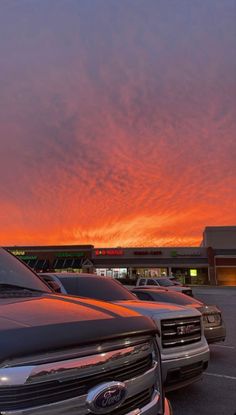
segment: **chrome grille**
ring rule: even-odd
[[[208,363],[201,361],[197,362],[190,365],[186,365],[179,368],[172,369],[168,371],[167,376],[165,383],[165,387],[166,387],[182,382],[186,381],[186,380],[195,378],[201,375],[204,369],[205,371],[207,364]]]
[[[161,320],[161,326],[162,344],[163,348],[167,348],[179,346],[183,345],[182,346],[200,341],[201,339],[201,317],[186,317],[188,318]]]
[[[9,386],[0,385],[0,411],[16,411],[36,408],[41,406],[50,405],[58,402],[86,396],[90,389],[99,384],[114,381],[127,381],[141,378],[153,368],[154,362],[152,354],[152,344],[150,340],[144,342],[140,344],[135,344],[135,340],[130,342],[121,349],[116,349],[112,351],[59,362],[47,363],[42,365],[30,366],[10,367],[0,368],[0,378],[9,378]],[[130,404],[133,398],[135,405],[143,399],[146,403],[147,396],[142,391],[136,398],[133,395],[128,397]],[[122,412],[117,412],[117,414],[122,415],[123,413],[121,408],[118,409]],[[127,405],[125,400],[123,405]],[[156,383],[153,381],[152,386]]]

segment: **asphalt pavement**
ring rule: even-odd
[[[222,342],[210,345],[210,360],[209,365],[201,380],[183,389],[167,394],[172,406],[174,415],[236,415],[236,287],[193,287],[194,296],[208,304],[217,304],[221,310],[226,326],[227,333],[225,342]]]

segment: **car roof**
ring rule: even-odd
[[[171,282],[172,282],[171,279],[168,278],[170,277],[164,276],[160,277],[152,277],[147,279],[153,279],[151,280],[158,281],[167,280]]]
[[[113,278],[105,276],[100,276],[94,273],[82,273],[64,272],[56,272],[58,273],[53,272],[50,272],[46,273],[40,273],[39,275],[43,277],[45,276],[45,277],[49,276],[50,277],[55,277],[62,280],[63,279],[73,279],[77,278],[82,279],[94,278],[102,280],[113,280],[120,283],[120,282]]]
[[[156,291],[169,291],[167,287],[159,286],[150,285],[146,285],[144,286],[135,286],[134,289],[141,290],[150,290],[152,289]]]
[[[166,276],[163,276],[159,277],[140,277],[137,279],[143,279],[148,280],[149,279],[153,280],[168,279],[168,277]]]
[[[161,293],[165,293],[176,294],[176,293],[181,295],[185,295],[186,297],[186,294],[177,291],[177,292],[172,290],[164,289],[160,288],[162,289],[157,288],[157,290],[155,287],[149,286],[151,287],[145,287],[142,289],[141,287],[136,289],[137,288],[133,288],[132,291],[142,291],[142,290],[146,292]]]
[[[160,292],[161,293],[167,293],[167,295],[171,295],[171,296],[175,295],[177,298],[178,296],[182,297],[182,296],[186,298],[186,297],[188,298],[190,303],[194,303],[205,304],[200,300],[196,299],[195,297],[191,297],[182,292],[165,289],[160,289],[155,287],[149,286],[151,287],[138,287],[131,290],[131,292],[137,291],[138,292],[144,291],[145,292],[156,293]]]
[[[146,290],[161,291],[169,291],[168,289],[162,286],[144,285],[146,286],[138,286],[133,288],[133,290],[138,290],[138,291],[142,290]]]

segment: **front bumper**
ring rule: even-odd
[[[224,341],[226,336],[226,329],[224,324],[223,324],[220,326],[214,327],[204,328],[204,334],[208,343],[212,343],[222,341]]]
[[[170,403],[166,398],[165,400],[165,410],[164,415],[173,415],[173,414],[172,408]]]
[[[164,388],[166,392],[178,389],[186,386],[200,379],[203,371],[207,369],[209,358],[209,348],[205,347],[202,351],[193,355],[187,355],[179,358],[171,359],[165,359],[162,355],[162,376],[163,380]]]
[[[81,414],[80,409],[80,404],[81,398],[73,398],[66,401],[58,402],[56,405],[55,403],[47,406],[38,407],[26,410],[18,411],[4,411],[0,414],[7,415],[71,415],[75,414],[76,415]],[[131,411],[127,410],[127,412],[123,415],[156,415],[160,414],[159,407],[160,396],[158,391],[154,390],[151,401],[140,409],[138,408]],[[172,415],[171,409],[167,400],[165,400],[165,411],[163,415]],[[85,413],[89,415],[90,411],[87,409]]]
[[[156,415],[160,413],[162,405],[161,397],[159,391],[156,390],[154,386],[156,383],[158,367],[156,362],[153,367],[141,375],[128,380],[124,382],[127,389],[127,398],[120,407],[120,410],[123,415]],[[89,415],[91,412],[86,403],[87,401],[87,394],[65,400],[35,407],[13,410],[0,410],[1,415],[79,415]],[[134,409],[130,410],[133,405]]]

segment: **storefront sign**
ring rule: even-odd
[[[36,260],[37,258],[37,256],[31,255],[23,255],[25,256],[20,256],[20,259],[25,260]]]
[[[55,254],[57,255],[55,256],[65,258],[74,257],[72,258],[76,257],[80,257],[84,256],[84,253],[82,252],[60,252]]]
[[[21,256],[25,255],[25,251],[21,250],[12,250],[10,251],[13,255],[17,256]]]
[[[121,249],[97,249],[99,250],[95,250],[95,255],[98,256],[122,256],[124,253],[125,252]]]
[[[188,257],[197,256],[201,256],[201,252],[199,251],[184,252],[173,250],[175,251],[171,251],[171,256],[174,257]]]
[[[146,251],[135,251],[133,252],[135,256],[136,255],[150,255],[148,256],[157,255],[161,255],[162,253],[163,252],[158,250],[156,251],[150,251],[146,250],[148,251],[144,250]]]
[[[23,251],[11,251],[12,254],[18,257],[20,257],[18,258],[25,261],[28,260],[34,260],[38,258],[36,255],[28,255]]]

